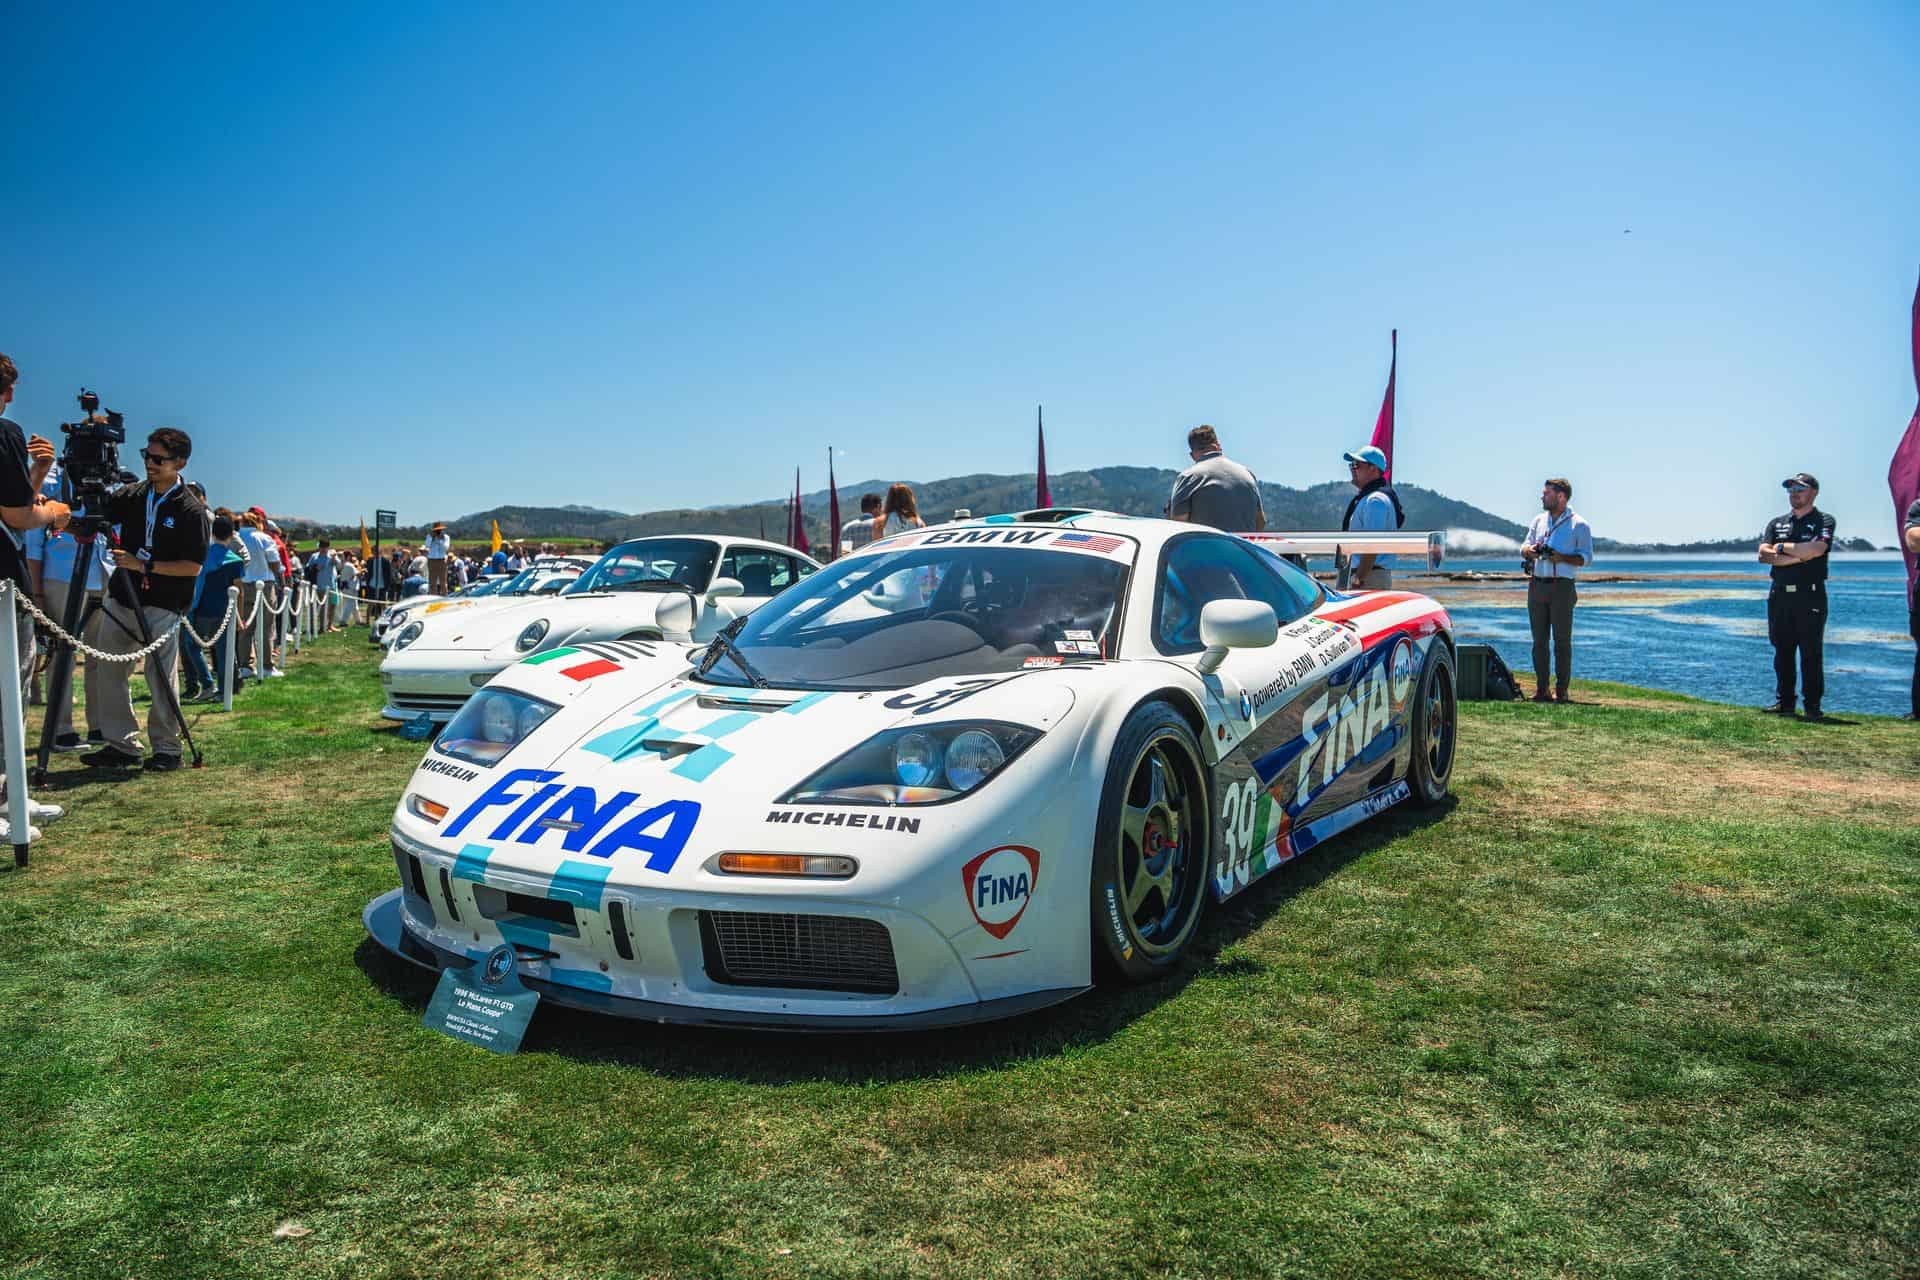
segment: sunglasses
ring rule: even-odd
[[[1789,492],[1797,493],[1808,491],[1811,487],[1804,484],[1792,484],[1787,486]]]
[[[139,456],[147,463],[151,465],[158,465],[176,460],[172,455],[156,453],[148,450],[142,450]]]

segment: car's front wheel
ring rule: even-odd
[[[1123,724],[1110,759],[1097,824],[1090,882],[1091,924],[1097,968],[1135,982],[1150,980],[1174,969],[1197,930],[1205,900],[1211,833],[1206,775],[1199,742],[1187,721],[1167,702],[1155,700],[1135,708]]]
[[[1424,668],[1412,711],[1413,753],[1408,779],[1415,805],[1423,807],[1439,804],[1447,795],[1454,758],[1457,730],[1457,705],[1452,654],[1444,640],[1436,639]]]

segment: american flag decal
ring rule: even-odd
[[[1123,538],[1072,532],[1056,534],[1053,545],[1070,549],[1090,551],[1104,554],[1109,553],[1123,545]]]

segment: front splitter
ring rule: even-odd
[[[524,986],[541,994],[543,1001],[584,1011],[659,1024],[824,1033],[887,1032],[932,1030],[1006,1019],[1059,1004],[1092,988],[1084,986],[1043,990],[966,1005],[890,1016],[787,1014],[681,1005],[589,991],[530,976],[523,971],[519,976]],[[385,950],[408,963],[433,971],[470,965],[469,958],[417,938],[406,929],[402,914],[402,891],[397,888],[371,901],[363,911],[363,922],[370,937]]]

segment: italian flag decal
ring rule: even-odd
[[[525,665],[541,665],[552,662],[577,659],[559,669],[559,674],[575,681],[583,681],[621,670],[619,664],[605,658],[582,653],[579,649],[564,646],[525,660]]]

